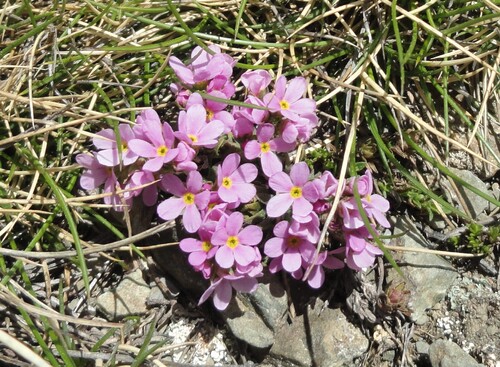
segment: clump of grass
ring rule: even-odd
[[[195,44],[216,43],[238,59],[239,70],[264,68],[278,75],[304,75],[310,82],[309,95],[317,100],[322,121],[314,145],[305,149],[312,164],[331,164],[331,169],[357,171],[367,166],[374,169],[382,187],[408,186],[400,207],[419,206],[431,216],[439,215],[451,226],[471,220],[470,213],[460,211],[436,192],[432,177],[446,177],[460,198],[459,186],[465,186],[500,207],[499,201],[467,184],[447,168],[457,151],[473,162],[477,174],[486,179],[499,169],[500,158],[493,141],[498,131],[498,70],[499,62],[496,24],[499,10],[493,2],[454,2],[451,9],[448,3],[430,2],[422,5],[409,1],[319,1],[231,2],[206,0],[197,2],[145,1],[98,2],[94,1],[57,2],[8,0],[0,12],[0,226],[1,250],[22,250],[27,256],[15,257],[0,251],[1,300],[10,305],[0,313],[11,320],[10,333],[53,366],[82,364],[72,351],[99,344],[92,352],[113,353],[114,330],[124,325],[104,324],[100,343],[82,338],[71,324],[81,319],[68,315],[68,302],[81,296],[83,300],[99,291],[90,286],[104,267],[95,269],[88,265],[101,258],[88,252],[97,233],[116,241],[131,235],[134,229],[115,219],[97,197],[78,190],[79,169],[74,162],[75,153],[88,150],[91,136],[102,127],[134,121],[138,110],[153,106],[167,119],[175,119],[168,112],[174,102],[168,88],[173,79],[167,60],[171,53],[184,58]],[[16,359],[11,353],[1,351],[2,360]],[[59,251],[73,251],[69,257],[57,257]],[[49,254],[42,258],[30,257],[41,252]],[[155,348],[140,349],[141,361],[145,352]],[[122,334],[124,344],[130,334]]]

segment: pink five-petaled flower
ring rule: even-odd
[[[302,77],[297,77],[291,80],[287,87],[287,81],[285,76],[281,76],[275,83],[275,89],[274,93],[269,93],[264,96],[264,102],[272,112],[279,112],[283,116],[293,121],[300,121],[300,116],[306,114],[314,113],[316,106],[316,102],[311,99],[302,97],[306,90],[307,86],[306,80]]]
[[[386,228],[390,228],[390,224],[384,214],[389,210],[390,206],[389,202],[383,197],[377,194],[372,194],[373,190],[373,179],[371,173],[371,171],[367,170],[364,175],[358,178],[350,180],[345,190],[345,193],[352,193],[356,187],[361,198],[362,208],[366,213],[369,218],[377,222],[382,226]],[[340,206],[341,210],[341,214],[343,218],[344,226],[349,229],[356,229],[364,226],[364,224],[355,198],[349,198],[351,199],[341,201]]]
[[[271,217],[278,217],[283,215],[292,205],[293,215],[303,217],[307,216],[313,209],[312,203],[318,199],[318,193],[316,187],[312,182],[308,182],[310,172],[309,168],[305,162],[299,162],[291,167],[290,176],[283,172],[275,173],[269,180],[269,186],[278,193],[268,201],[266,208],[267,214]]]
[[[96,137],[93,138],[93,143],[100,151],[96,153],[97,160],[102,164],[109,167],[114,167],[122,162],[125,166],[133,164],[137,160],[138,156],[128,148],[128,142],[136,137],[131,127],[127,124],[118,124],[118,130],[120,137],[120,149],[118,148],[117,137],[113,129],[106,129],[98,132]],[[121,150],[121,161],[119,156]]]
[[[217,250],[218,249],[211,244],[211,237],[213,233],[213,228],[208,228],[211,226],[202,226],[198,231],[198,235],[200,239],[190,238],[186,238],[180,241],[179,246],[182,251],[189,253],[188,262],[193,266],[195,270],[201,271],[205,277],[209,276],[211,267],[207,260],[213,259]]]
[[[144,136],[150,142],[140,139],[133,139],[129,141],[129,147],[132,151],[140,156],[150,159],[143,165],[143,169],[148,171],[155,172],[159,171],[165,163],[172,161],[177,156],[178,150],[173,148],[175,137],[171,126],[167,123],[162,124],[158,115],[155,111],[152,111],[148,117],[142,121],[141,125]]]
[[[175,132],[174,135],[180,140],[192,146],[199,146],[209,148],[214,148],[217,144],[217,139],[223,132],[225,127],[222,121],[217,120],[213,120],[208,123],[206,122],[207,114],[205,108],[199,104],[189,106],[187,111],[181,111],[178,120],[179,131]]]
[[[208,289],[204,292],[199,301],[199,305],[206,301],[213,294],[213,303],[216,308],[221,311],[226,309],[232,297],[232,291],[233,287],[237,291],[247,293],[252,293],[257,289],[258,283],[256,277],[236,273],[234,274],[227,274],[223,275],[213,282]]]
[[[235,62],[229,55],[221,53],[220,48],[216,45],[210,45],[209,48],[213,54],[209,53],[198,46],[193,49],[191,53],[191,63],[187,66],[183,64],[181,60],[174,56],[170,56],[169,64],[181,81],[188,86],[205,87],[207,82],[220,75],[229,78],[232,74],[232,68]]]
[[[283,170],[283,166],[280,160],[274,152],[288,152],[294,149],[295,145],[294,143],[286,143],[280,138],[272,139],[275,131],[274,126],[266,123],[257,127],[257,140],[250,141],[246,144],[244,149],[245,157],[250,160],[260,157],[263,171],[266,176],[270,177],[274,174]]]
[[[268,71],[264,70],[254,70],[245,72],[241,77],[241,80],[243,84],[252,95],[259,97],[261,94],[267,87],[271,83],[272,78]]]
[[[262,229],[252,224],[242,229],[244,220],[243,214],[236,212],[230,215],[227,219],[221,221],[222,225],[218,226],[212,237],[212,244],[219,247],[215,255],[216,262],[223,268],[227,269],[232,267],[236,263],[242,266],[246,266],[253,262],[256,257],[256,253],[253,247],[259,244],[262,239],[263,235]]]
[[[231,203],[239,202],[246,203],[253,199],[256,194],[256,187],[250,183],[257,177],[258,172],[255,165],[248,163],[240,165],[241,158],[236,152],[228,155],[217,169],[217,173],[218,195],[224,202]]]
[[[175,196],[164,201],[158,205],[157,211],[159,216],[165,220],[173,220],[183,212],[183,225],[189,233],[194,233],[199,229],[202,222],[200,211],[206,208],[209,202],[210,192],[206,190],[201,191],[203,183],[201,174],[197,171],[190,171],[187,176],[186,187],[178,177],[172,174],[166,174],[162,179],[161,184],[164,190],[171,193]]]
[[[264,246],[264,253],[273,259],[269,266],[270,271],[274,273],[282,268],[291,273],[298,270],[301,267],[303,258],[303,253],[310,252],[315,250],[315,246],[304,238],[290,233],[290,223],[287,221],[282,221],[277,223],[273,230],[275,236],[267,241]]]
[[[372,265],[373,265],[376,255],[382,255],[383,253],[379,248],[366,241],[366,238],[370,238],[371,236],[368,230],[364,226],[354,231],[350,230],[344,229],[344,235],[346,243],[345,253],[346,259],[346,263],[350,269],[359,271]]]

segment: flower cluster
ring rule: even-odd
[[[75,159],[85,169],[80,181],[82,189],[93,189],[103,186],[105,203],[120,211],[132,205],[132,198],[141,195],[145,206],[157,205],[158,216],[167,221],[179,218],[187,234],[180,242],[180,249],[187,253],[189,264],[212,283],[200,299],[200,303],[212,296],[216,309],[226,309],[234,291],[253,292],[266,265],[271,273],[286,271],[294,278],[305,280],[312,288],[319,288],[324,282],[326,269],[340,269],[346,265],[355,271],[371,266],[381,251],[369,241],[379,226],[389,227],[385,214],[389,208],[387,200],[373,192],[373,178],[368,169],[362,176],[349,179],[340,191],[337,179],[328,171],[313,174],[306,163],[287,164],[287,153],[309,140],[318,123],[315,100],[305,97],[307,82],[302,76],[289,80],[283,75],[274,82],[271,74],[264,70],[248,71],[241,75],[243,107],[229,107],[237,92],[232,80],[234,60],[213,44],[207,51],[196,46],[187,65],[175,57],[170,57],[170,65],[179,79],[171,88],[181,109],[174,123],[163,122],[154,110],[146,109],[137,117],[134,127],[121,123],[114,129],[105,129],[96,134],[93,140],[96,151],[91,154],[80,154]],[[316,250],[322,227],[322,215],[327,213],[337,191],[342,194],[335,218],[329,228],[332,234],[341,234],[339,243],[327,243]],[[263,213],[268,219],[266,228],[251,223]],[[361,211],[369,218],[372,231],[366,228]],[[356,190],[361,198],[361,208],[355,194]]]

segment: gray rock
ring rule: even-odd
[[[274,334],[263,321],[255,311],[253,308],[242,295],[238,295],[232,299],[227,309],[221,312],[222,315],[227,325],[234,336],[247,344],[252,348],[258,351],[268,348],[274,343]]]
[[[368,348],[369,342],[359,329],[349,322],[343,314],[340,309],[326,309],[320,300],[316,300],[314,308],[308,307],[305,314],[294,319],[291,325],[285,325],[276,331],[276,341],[270,351],[270,356],[273,360],[273,365],[291,365],[308,367],[314,365],[318,367],[332,367],[348,365],[352,365],[353,360],[361,356]]]
[[[417,353],[422,354],[428,354],[429,352],[429,344],[422,340],[420,340],[415,343],[415,345]]]
[[[484,365],[479,363],[461,348],[456,344],[450,341],[440,339],[434,342],[429,349],[429,356],[432,367],[479,367]]]
[[[460,194],[464,201],[465,205],[471,214],[473,218],[477,218],[489,205],[489,201],[476,194],[462,186],[457,181],[457,187]],[[473,173],[467,170],[461,170],[450,168],[451,171],[460,178],[472,186],[484,193],[492,196],[492,193],[488,189],[487,185]],[[453,201],[457,202],[460,209],[464,210],[461,202],[458,198],[455,191],[448,186],[449,193]]]
[[[414,252],[401,252],[394,255],[395,258],[403,273],[411,283],[406,286],[412,290],[411,294],[410,307],[412,311],[411,318],[418,324],[423,324],[427,321],[426,310],[432,307],[442,300],[458,275],[451,265],[444,259],[434,254]],[[426,240],[419,232],[408,217],[399,217],[394,227],[394,235],[405,233],[405,234],[392,240],[391,244],[405,247],[421,249],[425,248],[420,244],[425,244]],[[388,273],[388,280],[397,283],[402,281],[401,277],[395,269],[390,269]]]
[[[96,301],[97,306],[106,316],[110,320],[114,320],[121,319],[127,316],[134,315],[139,315],[143,314],[147,311],[146,300],[150,292],[150,288],[143,279],[141,270],[139,269],[125,276],[116,288],[116,289],[108,291],[99,296]]]
[[[286,313],[288,309],[288,305],[286,293],[276,276],[270,276],[269,279],[262,279],[263,283],[259,283],[257,290],[253,293],[245,295],[250,301],[256,311],[271,330],[275,330]]]

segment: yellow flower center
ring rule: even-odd
[[[222,186],[228,189],[230,189],[232,186],[232,180],[228,177],[224,177],[222,181]]]
[[[287,238],[287,247],[294,248],[298,247],[300,244],[300,239],[294,236]]]
[[[127,142],[122,142],[121,145],[121,149],[122,153],[126,152],[128,149],[128,147]]]
[[[290,104],[285,100],[282,100],[279,102],[281,109],[286,110],[288,110],[290,108]]]
[[[372,200],[370,195],[369,194],[365,196],[365,199],[370,203]]]
[[[164,145],[163,145],[157,148],[157,155],[160,156],[165,156],[168,151],[168,148]]]
[[[238,247],[239,241],[237,236],[229,236],[226,242],[226,245],[232,249],[234,249],[237,245]]]
[[[302,197],[302,188],[295,186],[290,190],[290,194],[293,199],[297,199],[301,197]]]
[[[194,144],[195,143],[199,141],[198,140],[197,136],[190,134],[188,134],[188,136],[191,140]]]
[[[195,195],[192,193],[187,193],[183,195],[183,199],[185,204],[187,205],[191,205],[194,204]]]
[[[212,244],[211,243],[207,241],[203,241],[201,246],[203,251],[207,252],[212,248]]]
[[[208,109],[206,109],[207,113],[207,121],[211,121],[214,117],[214,112]]]
[[[262,153],[266,153],[270,151],[270,146],[268,142],[263,142],[265,143],[261,143],[260,148],[261,146],[261,151]]]

